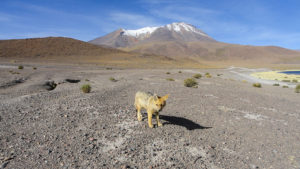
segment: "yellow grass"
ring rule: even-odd
[[[262,72],[252,73],[251,76],[262,79],[270,80],[287,81],[293,82],[293,80],[297,80],[300,81],[300,75],[296,75],[280,73],[278,73],[282,71],[270,71],[268,72]],[[298,70],[285,70],[288,71],[300,71]]]

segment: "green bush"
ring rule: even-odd
[[[261,84],[259,83],[253,83],[253,87],[261,88]]]
[[[172,81],[176,81],[172,78],[168,78],[165,80]]]
[[[178,71],[178,73],[182,73],[182,71]]]
[[[297,79],[293,79],[292,82],[294,83],[298,83],[298,80]]]
[[[115,78],[111,77],[108,79],[113,82],[117,82],[117,80]]]
[[[189,79],[185,79],[184,82],[184,86],[189,87],[196,87],[198,84],[194,78],[187,78]]]
[[[20,66],[19,64],[18,69],[23,69],[24,68],[21,64]]]
[[[170,74],[170,72],[166,72],[166,74]]]
[[[280,86],[280,84],[276,83],[274,84],[272,85],[274,86]]]
[[[295,88],[295,92],[298,93],[300,93],[300,84],[298,84]]]
[[[33,66],[33,70],[36,70],[38,68],[34,67]]]
[[[207,72],[206,74],[205,72],[205,76],[208,78],[211,78],[213,76],[211,74]]]
[[[282,80],[282,82],[292,82],[289,80]]]
[[[91,86],[89,84],[85,84],[81,86],[81,88],[82,92],[86,93],[90,93],[91,89]]]
[[[284,86],[281,87],[285,88],[290,88],[288,86],[284,85]]]
[[[197,79],[201,78],[203,76],[200,74],[195,74],[193,77]]]
[[[15,72],[11,70],[9,72],[12,74],[21,74],[19,72]]]

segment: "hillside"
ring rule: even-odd
[[[171,57],[175,59],[189,58],[196,61],[205,62],[225,64],[228,63],[228,64],[235,63],[239,65],[253,65],[257,64],[258,66],[264,64],[300,64],[300,52],[279,47],[273,46],[251,46],[230,44],[226,43],[214,42],[171,42],[160,42],[137,45],[133,47],[119,48],[126,51],[152,54],[163,55]]]
[[[22,39],[12,40],[0,40],[0,56],[1,60],[5,60],[9,61],[14,60],[25,62],[43,62],[50,63],[48,62],[59,63],[81,63],[96,64],[108,66],[140,67],[152,67],[176,65],[177,63],[176,61],[165,56],[151,55],[127,52],[116,49],[95,45],[82,41],[69,38],[59,37],[49,37],[45,38]]]
[[[87,43],[82,41],[69,38],[59,37],[50,37],[46,38],[39,38],[27,39],[5,40],[0,40],[0,57],[4,57],[11,58],[9,57],[24,58],[37,58],[41,57],[62,56],[69,56],[92,55],[103,55],[113,53],[126,53],[119,50],[110,48],[106,48]]]

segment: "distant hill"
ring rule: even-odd
[[[96,64],[110,66],[119,66],[136,68],[141,67],[145,68],[158,67],[178,67],[178,61],[165,56],[142,54],[131,52],[127,52],[117,49],[96,45],[70,38],[58,37],[48,37],[46,38],[18,39],[10,40],[0,40],[0,59],[9,61],[10,60],[16,60],[24,62],[42,62],[65,63],[81,63]],[[197,67],[198,65],[192,63],[193,67]]]
[[[235,63],[243,63],[243,65],[252,64],[250,65],[275,64],[300,64],[300,52],[279,47],[273,46],[251,46],[230,44],[226,43],[212,42],[186,42],[182,43],[178,42],[158,42],[154,43],[149,43],[145,44],[137,45],[133,47],[119,48],[120,49],[131,52],[146,53],[150,54],[163,55],[176,59],[180,59],[187,58],[203,62],[220,63],[226,63],[230,64],[230,62]]]
[[[55,57],[64,56],[62,57],[71,56],[77,56],[98,55],[96,56],[114,53],[127,53],[120,50],[111,48],[107,48],[95,45],[78,40],[70,38],[58,37],[49,37],[47,38],[39,38],[27,39],[5,40],[0,40],[0,57],[4,57],[29,58],[50,57],[54,56]]]
[[[192,25],[180,22],[182,23],[174,23],[159,27],[147,27],[135,30],[130,30],[120,29],[104,36],[95,39],[89,42],[93,44],[111,46],[129,52],[143,53],[167,56],[171,58],[179,60],[185,59],[194,60],[192,61],[213,65],[246,65],[257,66],[273,64],[300,64],[300,52],[279,47],[273,46],[259,46],[239,45],[220,42],[217,41],[199,29]]]

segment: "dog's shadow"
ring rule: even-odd
[[[202,126],[188,119],[181,117],[171,116],[163,115],[159,115],[160,119],[167,121],[167,122],[164,123],[164,125],[172,124],[174,125],[178,125],[184,127],[188,130],[203,129],[208,129],[213,127],[208,127]]]

